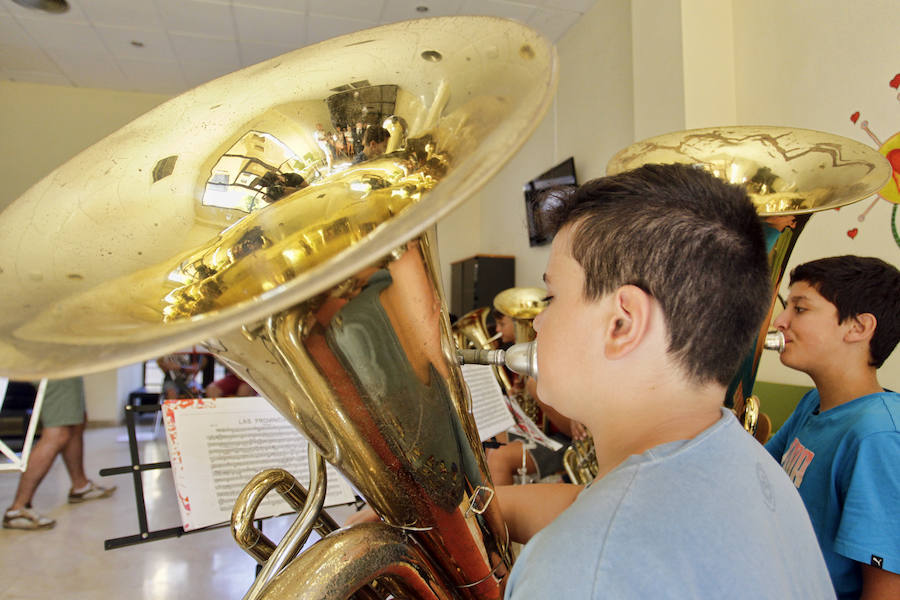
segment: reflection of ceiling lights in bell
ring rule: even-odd
[[[66,0],[13,0],[15,3],[25,7],[44,11],[52,13],[62,13],[69,10],[69,6]]]

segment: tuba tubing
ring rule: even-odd
[[[383,523],[362,523],[333,533],[310,548],[289,564],[260,594],[260,600],[281,600],[287,597],[298,600],[342,600],[360,592],[377,579],[397,598],[415,598],[421,600],[458,600],[457,590],[447,584],[440,567],[404,533]]]

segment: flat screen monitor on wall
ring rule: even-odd
[[[538,246],[548,243],[553,236],[548,230],[546,219],[547,212],[561,203],[562,194],[569,193],[577,184],[573,156],[565,160],[524,185],[524,192],[526,207],[526,215],[529,234],[529,246]]]

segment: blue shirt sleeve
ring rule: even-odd
[[[847,465],[849,477],[838,483],[843,499],[843,509],[834,544],[835,551],[853,560],[866,564],[880,564],[881,568],[900,574],[900,518],[897,511],[900,504],[900,435],[897,431],[885,431],[868,435],[860,441],[853,465]]]

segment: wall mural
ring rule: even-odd
[[[851,123],[859,126],[874,142],[882,155],[886,157],[892,166],[893,170],[892,178],[886,183],[866,210],[857,217],[859,222],[863,223],[867,215],[879,200],[884,200],[894,204],[891,216],[890,226],[894,241],[900,248],[900,232],[898,232],[898,208],[900,208],[900,131],[894,134],[884,142],[870,129],[868,121],[864,119],[860,121],[861,113],[857,111],[850,116]],[[889,81],[889,86],[895,90],[900,89],[900,72]],[[859,227],[853,227],[846,232],[848,237],[855,239],[859,232]],[[896,98],[900,103],[900,92]]]

